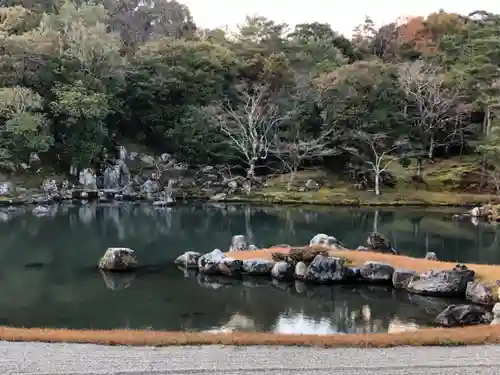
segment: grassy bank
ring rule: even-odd
[[[273,188],[266,188],[260,191],[254,193],[248,197],[234,198],[234,201],[261,203],[286,204],[303,204],[326,205],[349,206],[422,206],[468,207],[490,203],[500,203],[500,199],[498,196],[489,194],[478,194],[447,192],[437,192],[405,188],[403,189],[391,189],[383,192],[380,196],[376,196],[373,192],[367,191],[357,191],[344,186],[323,188],[318,191],[309,192],[287,191],[285,189]]]
[[[211,345],[233,345],[240,346],[263,345],[300,346],[331,347],[374,347],[417,346],[442,346],[500,344],[500,326],[477,326],[464,328],[444,329],[439,328],[423,329],[413,332],[336,335],[302,335],[247,332],[227,333],[211,333],[150,331],[130,330],[101,330],[32,329],[5,327],[0,327],[0,340],[17,342],[84,343],[107,345],[147,346]]]
[[[457,263],[450,262],[436,261],[397,255],[380,253],[365,251],[356,251],[352,250],[340,251],[329,251],[330,255],[347,259],[348,263],[353,266],[361,266],[367,261],[377,261],[391,264],[395,268],[400,268],[412,270],[419,272],[424,272],[430,269],[452,269]],[[489,282],[495,284],[500,278],[500,265],[493,265],[466,263],[467,267],[476,272],[476,278],[484,282]],[[271,252],[281,252],[285,253],[290,250],[286,248],[271,248],[262,250],[226,253],[230,257],[243,260],[250,259],[264,259],[271,260]]]
[[[481,179],[480,162],[477,155],[450,158],[424,164],[421,183],[414,181],[416,163],[414,161],[407,169],[396,163],[392,164],[391,170],[396,181],[396,187],[381,187],[381,196],[376,196],[373,190],[359,190],[354,187],[354,183],[326,170],[312,169],[300,171],[295,175],[290,191],[288,190],[290,179],[289,175],[282,175],[267,181],[266,187],[253,193],[248,197],[242,197],[236,199],[254,202],[293,204],[384,206],[470,206],[484,204],[489,202],[500,203],[500,198],[496,195],[491,194],[486,190],[481,191],[478,184]],[[310,179],[317,181],[321,187],[318,191],[303,191],[306,183]]]

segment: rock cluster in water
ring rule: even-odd
[[[412,270],[395,268],[386,262],[367,261],[359,268],[350,266],[347,260],[340,257],[330,256],[328,251],[334,249],[346,250],[335,237],[318,234],[311,241],[309,246],[301,248],[289,248],[287,252],[269,250],[272,260],[258,259],[239,260],[231,257],[231,251],[245,251],[246,240],[240,236],[234,236],[230,251],[227,255],[218,249],[206,254],[190,251],[180,255],[174,263],[183,268],[194,270],[204,276],[224,276],[234,278],[249,276],[266,276],[279,281],[290,281],[297,280],[313,284],[360,283],[374,283],[391,285],[394,289],[404,290],[411,294],[424,296],[460,298],[464,300],[463,304],[450,305],[436,317],[435,324],[447,327],[489,323],[496,324],[500,323],[500,305],[497,285],[491,285],[475,280],[475,272],[464,265],[457,264],[453,269],[432,269],[422,273],[418,273]],[[378,240],[380,252],[395,252],[391,245]],[[437,260],[436,253],[426,254],[426,259]],[[372,237],[368,244],[376,243]],[[493,311],[488,309],[496,303]],[[239,246],[234,246],[235,241]]]

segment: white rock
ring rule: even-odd
[[[229,251],[240,251],[247,250],[248,246],[246,238],[244,235],[234,235],[232,238],[230,247]]]
[[[496,325],[500,324],[500,303],[496,303],[493,308],[492,311],[493,319],[491,323],[491,325]]]
[[[80,172],[79,177],[79,183],[85,187],[86,188],[92,189],[96,189],[97,188],[96,181],[96,175],[94,171],[90,168],[85,168]]]
[[[326,235],[327,234],[316,234],[310,241],[310,246],[318,245],[333,248],[337,248],[339,244],[339,242],[335,237]]]
[[[128,248],[108,248],[104,255],[100,260],[98,265],[100,269],[112,271],[123,271],[130,270],[136,267],[138,263],[135,257],[133,249]]]

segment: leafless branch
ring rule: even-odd
[[[418,116],[415,121],[415,125],[418,131],[425,136],[430,138],[429,143],[429,157],[432,158],[433,149],[435,145],[435,134],[439,131],[445,130],[454,116],[452,112],[458,101],[458,90],[454,90],[450,89],[446,86],[444,77],[435,65],[420,60],[418,61],[404,63],[400,65],[399,74],[399,83],[409,99],[415,104]],[[453,134],[456,129],[450,130]]]
[[[377,195],[381,194],[379,184],[381,174],[386,171],[393,162],[399,160],[402,156],[393,156],[387,161],[387,157],[394,152],[401,148],[402,142],[400,141],[388,144],[386,144],[389,140],[388,134],[382,133],[367,133],[360,131],[352,133],[356,140],[360,142],[368,148],[369,152],[365,154],[355,147],[343,147],[343,150],[361,159],[366,164],[367,164],[374,173],[375,177],[375,190]]]
[[[251,90],[245,89],[240,90],[242,105],[234,109],[229,100],[224,103],[219,103],[222,112],[218,117],[222,133],[229,139],[231,147],[243,155],[248,166],[247,177],[253,177],[255,172],[255,164],[260,159],[266,159],[273,140],[272,136],[283,119],[279,112],[279,107],[275,104],[266,101],[266,96],[268,92],[268,88],[264,85],[251,87]]]

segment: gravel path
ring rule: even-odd
[[[0,342],[0,374],[35,374],[39,375],[80,374],[131,374],[144,375],[148,374],[191,375],[203,374],[252,375],[325,375],[329,374],[350,375],[471,375],[500,375],[500,346],[442,347],[374,349],[333,349],[278,347],[232,347],[217,346],[150,348],[108,347],[94,345],[72,344],[18,343]]]

